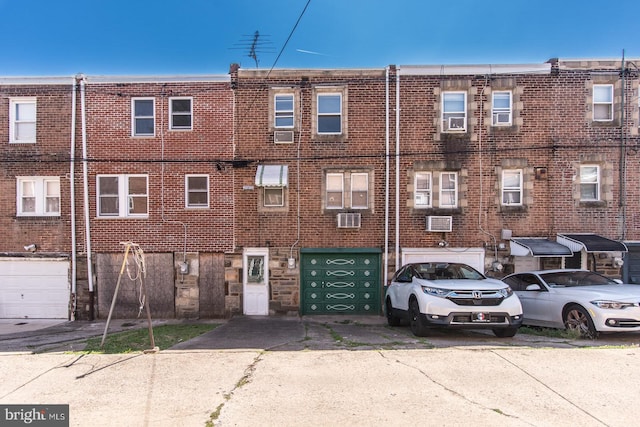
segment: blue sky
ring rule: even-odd
[[[240,63],[243,68],[256,68],[256,62],[248,56],[253,33],[259,32],[257,57],[261,68],[323,68],[367,68],[387,65],[541,63],[551,58],[621,58],[623,49],[627,58],[640,58],[640,0],[619,0],[607,4],[590,0],[495,0],[482,2],[475,0],[435,1],[425,0],[311,0],[276,64],[276,59],[309,0],[0,0],[1,31],[0,46],[0,75],[9,76],[89,74],[93,75],[226,74],[231,63]]]

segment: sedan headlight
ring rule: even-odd
[[[509,296],[513,295],[513,290],[509,287],[507,287],[499,290],[500,294],[505,298],[509,297]]]
[[[595,301],[591,301],[591,303],[600,308],[605,309],[624,309],[630,307],[636,307],[640,305],[637,303],[619,302],[615,301],[601,300],[597,300]]]
[[[440,288],[427,286],[422,286],[423,292],[426,294],[443,298],[446,298],[447,296],[451,291],[452,290]]]

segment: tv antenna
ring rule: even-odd
[[[274,53],[273,43],[267,38],[270,36],[261,34],[257,30],[251,35],[243,35],[243,39],[239,43],[235,43],[233,49],[239,49],[247,52],[247,56],[253,59],[257,69],[259,65],[259,54],[270,53]]]

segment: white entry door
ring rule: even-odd
[[[246,248],[243,253],[243,313],[246,315],[268,315],[269,311],[269,289],[268,248]]]

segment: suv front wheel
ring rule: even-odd
[[[410,326],[412,333],[416,336],[420,337],[424,337],[428,335],[428,326],[425,325],[422,316],[420,312],[418,303],[416,299],[412,299],[409,304],[409,316]]]

